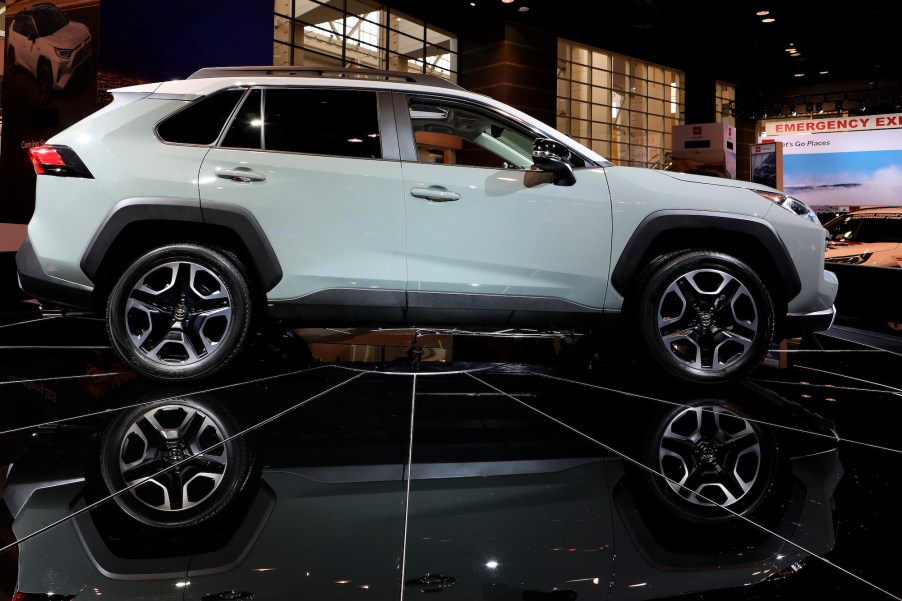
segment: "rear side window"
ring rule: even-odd
[[[244,93],[244,90],[236,89],[222,91],[198,100],[161,122],[157,127],[157,134],[163,141],[172,143],[202,145],[210,145],[215,142],[237,103]]]
[[[235,148],[259,148],[276,151],[362,158],[382,158],[376,92],[351,90],[296,89],[266,89],[253,91],[247,98],[238,112],[223,141],[223,146]]]

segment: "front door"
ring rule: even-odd
[[[415,318],[419,309],[442,309],[446,318],[456,311],[461,319],[505,320],[516,314],[529,315],[579,311],[603,307],[610,259],[611,204],[603,168],[577,169],[575,185],[555,186],[550,175],[532,168],[531,148],[537,133],[494,111],[438,99],[410,97],[407,108],[416,146],[417,162],[404,162],[404,194],[407,211],[408,276],[408,315]]]

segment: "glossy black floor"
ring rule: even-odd
[[[8,504],[0,504],[0,598],[7,599],[15,589],[55,599],[98,597],[161,599],[396,599],[433,594],[439,599],[816,599],[857,600],[902,598],[902,511],[902,338],[842,326],[783,347],[748,380],[737,385],[696,388],[667,381],[613,355],[591,361],[559,339],[521,337],[421,336],[410,350],[411,332],[367,347],[357,333],[319,332],[316,343],[280,332],[261,340],[220,379],[172,388],[141,379],[114,358],[99,319],[41,314],[27,302],[0,313],[0,488]],[[245,489],[218,514],[198,525],[164,529],[140,524],[111,499],[99,466],[101,450],[116,447],[116,418],[182,398],[228,422],[245,446],[230,448],[230,460],[246,452],[253,462]],[[756,432],[755,477],[730,478],[735,504],[713,487],[701,489],[714,501],[742,513],[752,495],[762,499],[751,512],[739,517],[718,506],[689,507],[661,476],[640,466],[658,467],[655,442],[678,431],[676,415],[712,415],[724,408],[738,416],[730,433]]]

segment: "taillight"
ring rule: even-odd
[[[46,145],[29,148],[29,156],[37,175],[49,175],[65,177],[93,178],[93,176],[75,152],[67,146],[57,145]]]

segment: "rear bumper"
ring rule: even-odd
[[[93,288],[54,277],[46,273],[42,267],[35,252],[30,240],[26,238],[16,255],[16,263],[20,288],[29,295],[37,299],[46,305],[72,308],[89,311],[93,311]]]

